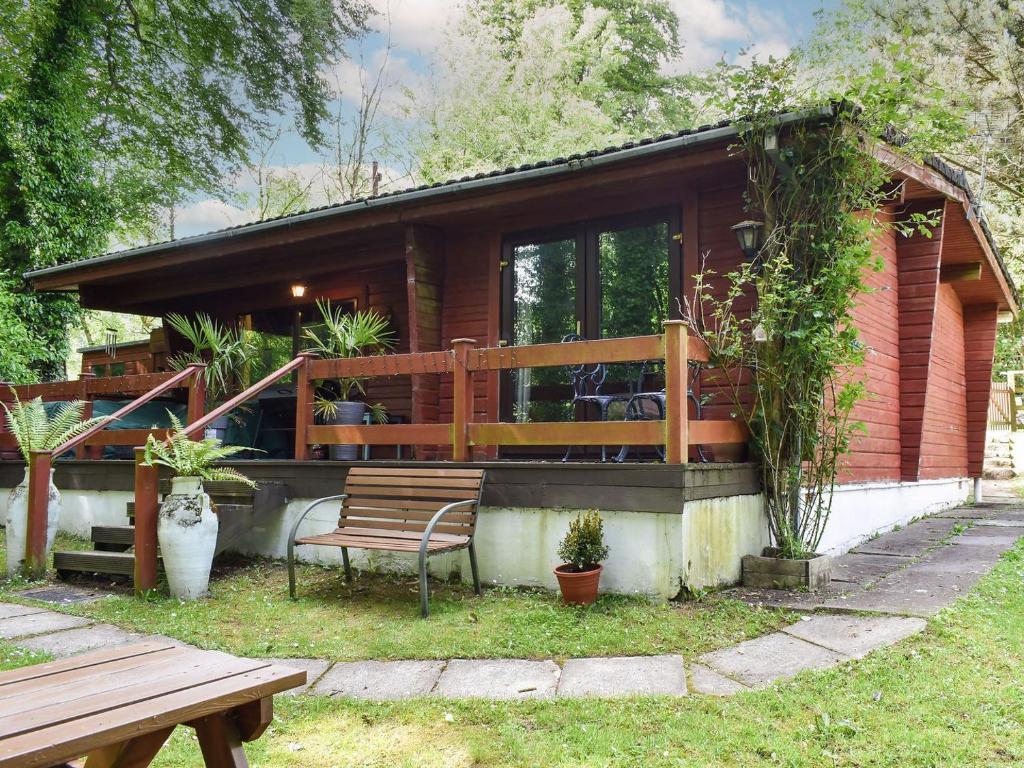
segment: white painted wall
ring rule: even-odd
[[[968,477],[912,482],[882,482],[838,485],[833,495],[831,516],[819,549],[823,553],[836,555],[844,553],[876,534],[890,530],[898,525],[904,525],[915,518],[936,513],[963,503],[974,488]]]
[[[134,499],[134,493],[129,491],[61,490],[63,508],[59,525],[60,530],[85,538],[89,538],[92,526],[122,526],[128,524],[126,504]],[[0,489],[0,523],[6,523],[8,501],[8,497],[12,489]]]

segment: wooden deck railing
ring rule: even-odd
[[[108,427],[152,400],[176,388],[189,387],[188,413],[190,418],[203,412],[205,405],[205,379],[201,374],[205,366],[195,363],[178,372],[96,379],[86,376],[79,381],[8,387],[3,394],[5,401],[13,400],[13,392],[23,401],[40,396],[45,401],[84,400],[86,417],[92,416],[92,399],[98,395],[122,395],[139,394],[136,398],[86,431],[51,450],[29,452],[28,512],[24,569],[26,576],[37,577],[45,571],[47,521],[49,497],[49,479],[55,458],[88,445],[122,445],[143,443],[149,434],[167,431],[147,429],[104,431]],[[4,438],[13,439],[8,433]]]
[[[454,339],[451,351],[391,355],[340,360],[313,360],[300,372],[295,458],[308,458],[311,444],[404,445],[450,445],[454,461],[471,461],[473,446],[609,445],[664,445],[667,464],[686,463],[689,445],[740,443],[748,441],[746,426],[734,420],[690,421],[687,416],[687,361],[707,361],[707,352],[699,341],[689,337],[683,321],[667,321],[662,335],[523,346],[477,348],[471,339]],[[665,367],[666,417],[660,421],[493,423],[474,421],[473,382],[474,373],[522,368],[645,361],[663,359]],[[439,424],[353,425],[316,425],[312,423],[312,380],[341,377],[367,377],[447,373],[453,375],[453,421]]]

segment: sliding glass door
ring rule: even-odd
[[[528,233],[505,240],[503,263],[502,340],[509,345],[559,342],[571,333],[587,339],[619,337],[660,333],[664,319],[679,316],[677,306],[681,282],[680,248],[676,237],[678,222],[673,212],[659,211],[646,214],[581,223],[565,229]],[[572,403],[571,376],[565,367],[513,371],[502,384],[502,419],[508,421],[559,421],[577,418]],[[638,374],[638,366],[610,366],[605,392],[626,392]]]

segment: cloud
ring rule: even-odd
[[[379,13],[370,23],[377,31],[384,31],[390,18],[392,42],[397,46],[430,57],[443,41],[447,25],[454,18],[461,13],[464,7],[462,3],[451,0],[374,0],[374,6]]]
[[[667,70],[673,73],[694,71],[713,65],[724,57],[728,59],[746,59],[753,55],[764,57],[771,55],[779,56],[787,54],[794,43],[798,33],[787,21],[782,10],[767,10],[753,3],[742,4],[728,0],[671,0],[671,4],[679,19],[680,36],[684,46],[683,53],[679,60],[671,63]],[[740,50],[745,52],[743,56],[736,56]]]
[[[249,212],[216,199],[206,199],[178,208],[175,212],[175,237],[179,238],[208,232],[248,222],[252,218]]]

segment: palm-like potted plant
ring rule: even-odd
[[[304,336],[310,350],[323,359],[344,359],[385,354],[394,345],[394,336],[387,318],[372,310],[350,313],[339,307],[332,307],[329,300],[317,300],[317,307],[323,319],[322,326],[305,329]],[[314,414],[323,424],[361,424],[368,409],[374,422],[380,423],[386,419],[386,411],[381,404],[369,405],[359,398],[365,397],[365,377],[347,377],[317,381]],[[331,445],[330,459],[351,461],[357,459],[357,445]]]
[[[595,509],[579,514],[570,524],[569,530],[559,546],[558,556],[564,562],[554,569],[564,601],[571,604],[586,605],[592,604],[597,598],[600,577],[603,570],[601,562],[608,557],[609,550],[604,542],[602,517]]]
[[[197,314],[193,319],[177,313],[171,313],[166,318],[166,323],[190,343],[193,350],[178,353],[168,359],[168,365],[174,370],[182,370],[190,365],[198,363],[205,364],[204,374],[207,396],[211,401],[220,400],[233,393],[243,378],[258,373],[255,369],[259,363],[259,349],[251,336],[244,331],[227,325],[203,313]],[[226,437],[229,416],[225,415],[211,424],[207,431],[210,436],[222,440]]]
[[[143,463],[148,466],[165,466],[172,471],[171,493],[165,496],[159,511],[157,535],[169,588],[172,595],[184,599],[195,599],[207,593],[212,562],[215,553],[219,524],[208,495],[204,490],[203,481],[237,481],[255,488],[253,481],[233,468],[216,466],[217,463],[246,449],[242,447],[223,445],[219,439],[211,437],[193,441],[186,435],[181,420],[168,411],[173,430],[165,442],[150,434],[147,439]]]
[[[9,431],[14,435],[26,464],[24,479],[11,492],[8,499],[8,515],[5,529],[8,575],[12,576],[19,571],[24,560],[28,520],[28,493],[29,473],[28,464],[31,452],[52,450],[84,432],[100,421],[102,417],[82,419],[84,403],[80,401],[65,402],[57,406],[52,415],[48,414],[41,398],[23,402],[16,395],[12,407],[3,404]],[[48,499],[46,547],[48,553],[53,544],[62,508],[60,493],[53,483],[53,468],[50,472]]]

